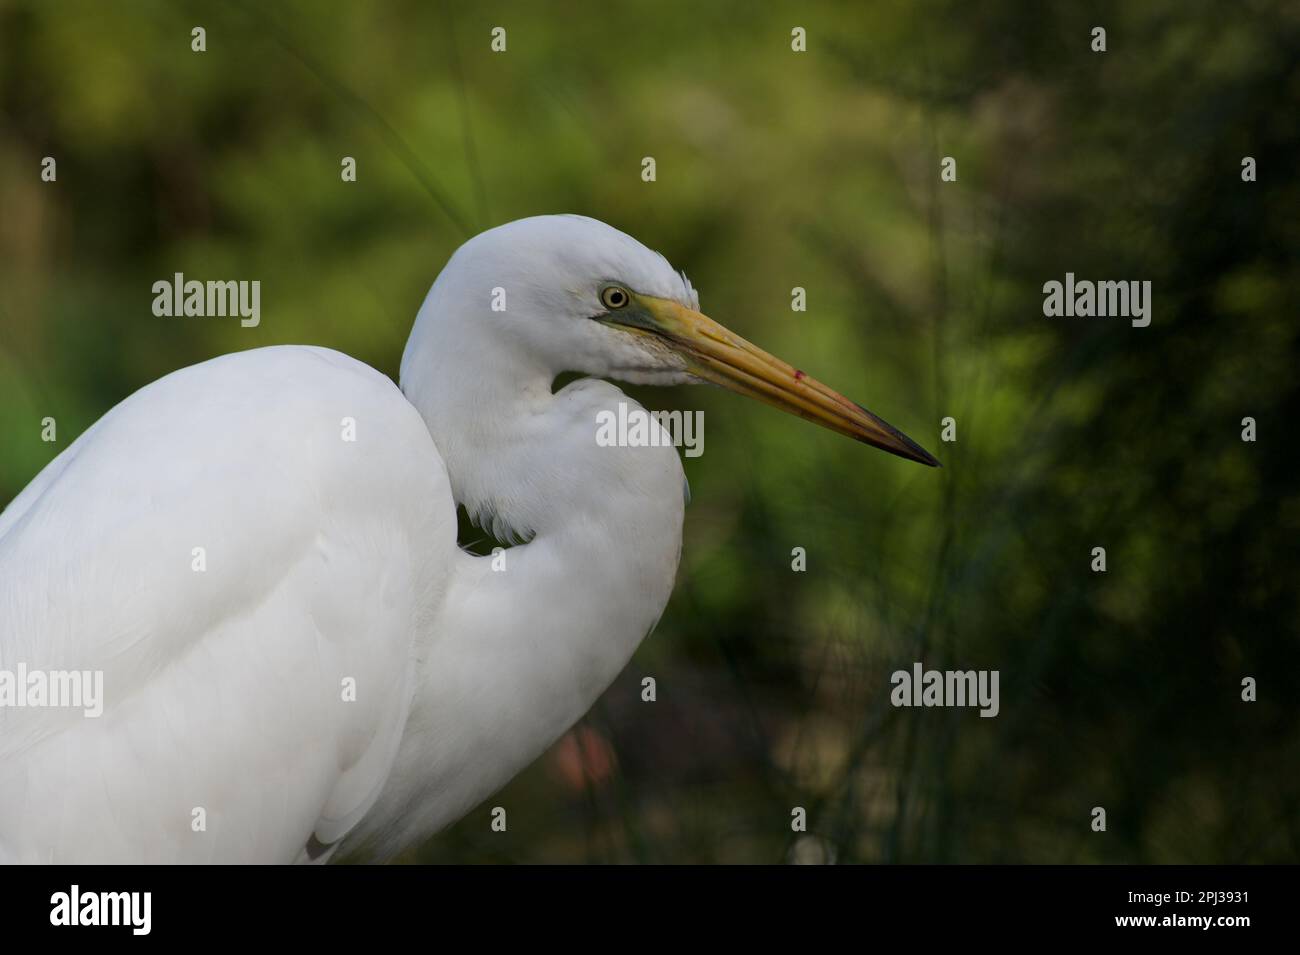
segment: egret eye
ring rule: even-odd
[[[608,286],[600,292],[600,299],[603,306],[612,310],[622,309],[630,303],[630,293],[624,288],[617,286]]]

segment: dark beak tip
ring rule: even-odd
[[[903,447],[903,449],[890,449],[900,456],[934,468],[941,468],[942,464],[934,456],[905,434],[891,426],[886,425],[895,437]]]
[[[921,456],[921,462],[931,467],[938,468],[943,468],[942,463],[933,455],[924,449],[914,443],[914,446]]]
[[[915,461],[931,467],[942,468],[942,464],[932,455],[904,433],[877,415],[856,402],[852,402],[859,410],[893,438],[901,447],[893,447],[886,443],[866,442],[905,459]]]
[[[936,468],[942,468],[943,466],[941,462],[928,452],[918,446],[914,445],[912,449],[913,453],[908,458],[929,467]]]

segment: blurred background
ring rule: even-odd
[[[227,352],[289,342],[335,347],[395,376],[405,337],[427,288],[456,245],[487,226],[538,213],[587,213],[632,234],[689,272],[707,313],[870,407],[939,456],[941,472],[906,463],[711,388],[628,389],[651,408],[705,409],[705,454],[684,461],[693,490],[676,593],[657,630],[589,716],[504,791],[406,859],[433,862],[1300,862],[1300,478],[1296,463],[1300,346],[1300,5],[1283,2],[1125,2],[645,3],[52,2],[0,2],[0,504],[6,503],[55,455],[124,396],[174,369]],[[889,675],[920,660],[929,668],[1000,670],[1001,713],[891,707]],[[151,284],[173,276],[261,280],[261,324],[154,317]],[[1081,279],[1151,280],[1153,321],[1044,318],[1042,285],[1070,271]],[[508,833],[489,831],[489,806],[508,808]],[[57,158],[57,183],[40,181],[43,156]],[[790,831],[794,806],[807,808],[808,833]],[[940,182],[943,156],[957,159],[957,182]],[[1107,53],[1091,51],[1092,27],[1107,28]],[[57,443],[40,440],[44,416],[58,420]],[[357,182],[340,181],[342,157],[356,158]],[[792,287],[807,289],[807,312],[790,310]],[[207,52],[191,52],[192,27],[205,27]],[[807,30],[807,53],[791,52],[793,27]],[[1258,442],[1240,440],[1244,416],[1257,420]],[[1257,182],[1241,181],[1242,157],[1257,160]],[[1258,702],[1241,701],[1245,676],[1258,680]],[[1090,570],[1095,546],[1107,548],[1107,572]],[[1107,809],[1107,832],[1090,829],[1094,806]],[[645,676],[657,679],[657,702],[640,700]],[[956,419],[956,442],[940,441],[942,418]],[[657,182],[641,181],[644,156],[656,158]],[[490,50],[495,26],[506,28],[507,52]],[[792,571],[792,548],[806,549],[807,571]]]

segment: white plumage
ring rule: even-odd
[[[559,216],[520,220],[472,239],[447,263],[420,311],[401,365],[401,390],[383,375],[337,352],[315,347],[272,347],[228,355],[168,375],[123,400],[50,463],[0,516],[0,669],[102,670],[105,710],[97,720],[70,708],[0,708],[0,862],[322,861],[342,849],[387,859],[455,820],[510,779],[578,719],[624,666],[669,600],[680,548],[684,475],[670,447],[598,447],[596,414],[631,400],[605,381],[583,378],[552,394],[553,379],[565,370],[652,384],[712,379],[918,461],[932,458],[874,417],[698,315],[696,294],[662,257],[594,219]],[[456,546],[456,501],[498,536],[528,541],[506,551],[504,570]]]

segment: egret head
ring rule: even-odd
[[[443,351],[472,348],[481,361],[485,349],[518,367],[526,364],[552,376],[567,371],[649,385],[709,382],[750,397],[896,455],[933,466],[939,463],[916,443],[878,417],[785,362],[765,352],[701,313],[697,294],[683,273],[676,272],[666,259],[629,236],[597,220],[571,215],[536,217],[515,221],[480,234],[458,250],[431,290],[402,361],[405,380],[409,362],[428,347]]]

